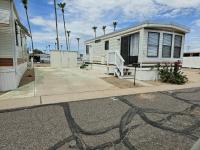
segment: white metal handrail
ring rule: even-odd
[[[118,51],[109,51],[107,57],[107,63],[108,65],[111,64],[115,65],[119,71],[121,76],[124,76],[124,72],[123,71],[124,67],[124,63],[125,61],[124,60]]]

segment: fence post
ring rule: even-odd
[[[134,78],[134,87],[136,84],[135,82],[136,78],[136,65],[135,65]]]

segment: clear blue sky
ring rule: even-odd
[[[71,46],[72,50],[77,50],[77,42],[75,38],[79,37],[81,38],[80,47],[81,51],[84,52],[84,41],[94,36],[92,28],[94,25],[98,27],[97,31],[97,35],[103,35],[102,26],[105,25],[107,26],[107,33],[113,31],[112,24],[113,20],[119,21],[118,22],[117,30],[143,21],[147,21],[172,22],[184,25],[189,27],[191,31],[186,37],[185,50],[191,49],[190,50],[200,48],[200,0],[63,0],[67,4],[65,9],[65,13],[67,25],[67,29],[72,31],[71,38]],[[54,48],[56,35],[55,32],[55,24],[54,13],[53,0],[29,0],[28,8],[28,12],[29,12],[35,46],[37,48],[45,50],[47,45],[51,44],[51,48]],[[59,27],[59,36],[64,50],[65,48],[65,42],[63,25],[62,16],[60,9],[58,9]],[[20,0],[15,0],[16,6],[22,22],[27,26],[26,19],[23,7]],[[63,1],[57,0],[58,3]]]

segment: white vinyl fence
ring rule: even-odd
[[[183,57],[183,67],[190,68],[200,68],[200,57]]]
[[[56,68],[66,68],[77,67],[77,61],[78,53],[74,51],[51,51],[50,54],[50,61],[51,67]]]

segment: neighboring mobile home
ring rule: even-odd
[[[88,61],[92,63],[111,64],[115,65],[118,69],[114,72],[119,76],[123,76],[124,65],[127,66],[131,66],[136,63],[139,63],[141,67],[144,63],[153,63],[151,64],[167,62],[172,63],[176,61],[182,61],[184,44],[185,34],[189,32],[188,28],[180,25],[174,24],[165,24],[149,22],[146,22],[141,24],[124,29],[114,32],[89,40],[85,41],[86,49],[86,58],[88,58]]]
[[[183,67],[190,68],[200,68],[200,48],[198,49],[189,51],[184,53],[183,62]]]
[[[14,4],[13,0],[0,0],[0,91],[5,91],[14,89],[18,87],[21,78],[24,72],[26,71],[27,67],[27,62],[28,58],[26,40],[27,36],[30,36],[27,29],[23,26],[19,19],[19,17]]]

